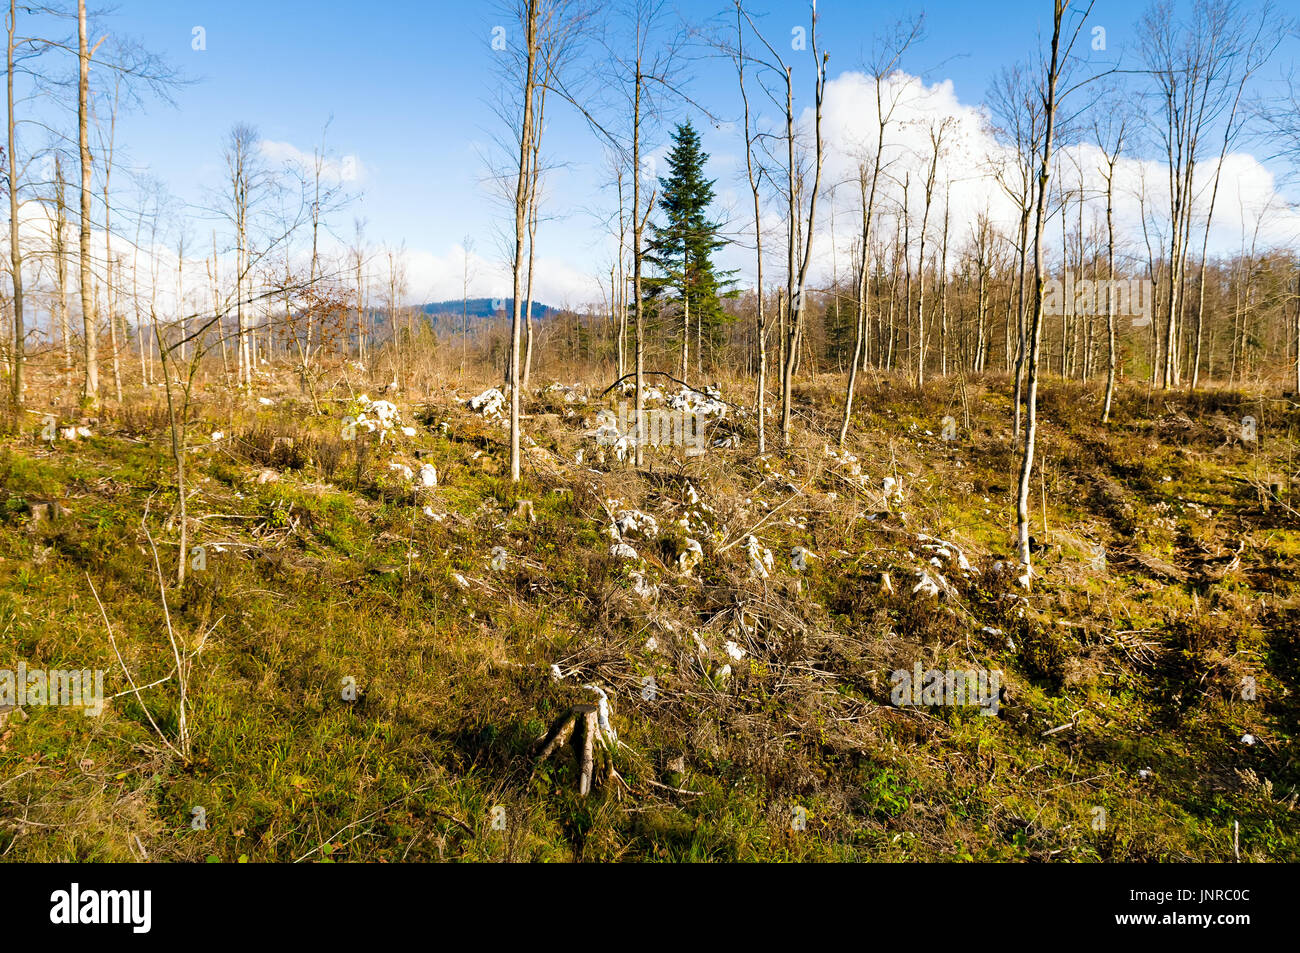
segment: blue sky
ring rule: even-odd
[[[481,264],[475,292],[496,295],[503,290],[488,264],[499,260],[503,211],[487,193],[483,152],[503,126],[489,108],[495,78],[489,32],[502,19],[490,2],[395,2],[360,5],[339,0],[186,3],[128,0],[96,29],[132,35],[194,80],[175,94],[175,108],[158,103],[118,121],[121,162],[151,169],[184,201],[201,205],[222,180],[221,148],[231,123],[247,120],[268,140],[310,153],[332,116],[327,146],[340,156],[354,156],[361,171],[358,202],[331,222],[339,238],[351,240],[354,217],[365,218],[371,242],[405,243],[411,254],[412,298],[459,295],[459,263],[452,290],[449,270],[463,235],[472,235]],[[952,99],[965,106],[979,106],[997,69],[1032,52],[1050,17],[1050,0],[1014,0],[987,5],[945,0],[925,4],[927,32],[904,66],[929,82],[950,81]],[[544,290],[553,296],[580,295],[578,275],[607,273],[611,247],[597,217],[613,205],[612,196],[592,189],[604,176],[600,144],[567,106],[552,104],[543,151],[564,167],[551,176],[538,250],[556,281]],[[821,45],[831,53],[831,78],[860,67],[875,30],[902,12],[922,5],[821,0]],[[690,67],[692,95],[727,117],[738,117],[739,103],[730,64],[700,60]],[[734,129],[716,129],[698,118],[720,194],[739,189],[743,158]],[[1120,0],[1098,0],[1089,23],[1105,26],[1110,51],[1129,43],[1139,8]],[[789,45],[790,28],[808,22],[806,2],[753,2],[768,35]],[[675,9],[696,23],[727,10],[726,0],[684,0]],[[1289,41],[1266,74],[1273,77],[1296,59],[1297,44]],[[206,49],[192,49],[194,27],[203,27]],[[806,82],[799,88],[806,105],[810,91]],[[684,104],[671,118],[689,115]]]

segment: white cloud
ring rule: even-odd
[[[270,163],[289,165],[307,173],[314,173],[317,160],[315,155],[301,150],[289,143],[270,140],[259,140],[258,147],[260,154]],[[366,170],[357,156],[348,154],[339,157],[329,156],[321,158],[321,171],[322,181],[333,184],[357,184],[364,178]]]
[[[445,251],[408,250],[404,253],[409,302],[414,303],[461,298],[464,286],[465,256],[461,246],[453,245]],[[599,305],[601,294],[593,274],[557,257],[539,254],[534,266],[533,299],[552,307]],[[469,258],[469,297],[511,298],[513,285],[512,274],[508,264],[498,259],[489,259],[471,251]]]
[[[888,173],[877,194],[877,238],[891,237],[907,179],[914,256],[924,204],[924,184],[932,150],[930,130],[947,120],[927,233],[927,259],[940,240],[946,190],[950,207],[950,265],[968,240],[977,215],[984,212],[1006,234],[1013,234],[1018,220],[1017,207],[995,177],[994,170],[1013,159],[1013,153],[995,138],[985,106],[961,103],[950,80],[930,84],[900,71],[885,80],[882,101],[895,104],[882,151]],[[827,83],[822,125],[826,150],[809,282],[819,288],[829,279],[832,259],[831,218],[835,220],[834,255],[841,277],[849,271],[851,248],[861,229],[858,167],[874,153],[877,137],[877,105],[873,78],[861,72],[844,72]],[[1209,244],[1210,254],[1232,254],[1256,241],[1260,249],[1293,243],[1300,234],[1300,210],[1290,207],[1278,190],[1272,173],[1254,156],[1238,152],[1226,157],[1215,205]],[[1121,159],[1116,168],[1115,205],[1117,243],[1133,254],[1145,255],[1139,195],[1143,192],[1153,244],[1168,231],[1167,169],[1162,161],[1135,156]],[[1085,211],[1085,230],[1098,221],[1104,228],[1105,186],[1101,151],[1095,145],[1077,144],[1060,149],[1051,185],[1054,197],[1061,184],[1077,191],[1081,179],[1089,204]],[[784,282],[785,226],[780,209],[771,204],[764,210],[765,280]],[[1198,254],[1218,156],[1213,155],[1199,162],[1195,187],[1193,248]],[[732,247],[726,254],[728,267],[739,267],[746,282],[753,282],[752,252]],[[814,115],[810,106],[799,117],[798,126],[806,148],[811,151]],[[753,238],[747,198],[736,207],[741,217],[735,222],[747,242]],[[1060,250],[1060,219],[1056,216],[1047,228],[1048,247]],[[1077,214],[1071,201],[1069,229],[1076,229]],[[734,192],[719,192],[734,201]]]

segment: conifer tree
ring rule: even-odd
[[[704,168],[709,156],[701,150],[699,136],[689,121],[677,126],[672,136],[673,147],[667,158],[670,174],[660,178],[662,223],[652,223],[646,258],[657,266],[660,274],[648,281],[647,302],[661,316],[673,311],[680,314],[681,377],[687,374],[692,332],[699,347],[706,341],[713,343],[722,324],[728,319],[719,299],[730,294],[731,272],[717,272],[711,257],[728,242],[719,235],[720,224],[710,219],[708,213],[714,197],[714,181],[705,178]],[[697,354],[697,363],[702,363],[702,354]]]

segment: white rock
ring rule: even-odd
[[[617,735],[610,722],[610,709],[608,697],[604,690],[593,684],[585,684],[584,688],[593,691],[597,696],[597,717],[598,729],[606,743],[612,746],[617,743]]]
[[[624,510],[616,514],[613,529],[617,534],[616,538],[632,534],[640,534],[643,538],[652,539],[658,535],[659,527],[655,517],[637,510]]]
[[[688,537],[685,542],[686,550],[678,555],[678,571],[684,574],[688,573],[703,561],[703,553],[701,545],[697,540]]]
[[[747,536],[745,544],[751,568],[751,574],[761,578],[768,578],[773,567],[773,557],[771,551],[762,547],[755,535],[751,534]]]
[[[891,476],[884,478],[883,484],[884,500],[886,504],[902,505],[903,499],[902,481]]]
[[[485,417],[496,419],[501,417],[506,406],[507,402],[505,395],[497,388],[491,388],[468,400],[470,408]]]
[[[633,583],[633,592],[639,597],[644,600],[648,600],[654,598],[658,593],[658,588],[657,584],[648,582],[643,574],[638,572],[629,573]]]
[[[720,392],[714,388],[706,387],[701,392],[682,386],[677,393],[666,399],[671,408],[699,416],[711,416],[726,417],[727,406],[721,399]]]
[[[914,594],[920,593],[924,595],[935,597],[939,596],[942,590],[936,580],[932,578],[928,572],[924,571],[919,571],[919,580],[911,592]]]

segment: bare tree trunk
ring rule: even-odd
[[[866,350],[869,315],[868,303],[870,288],[869,267],[872,227],[879,180],[882,171],[886,130],[898,101],[896,96],[886,110],[882,88],[885,79],[893,70],[910,44],[918,34],[920,21],[916,21],[910,33],[902,35],[899,45],[875,63],[872,69],[877,110],[877,136],[869,187],[867,186],[865,168],[859,169],[859,184],[862,206],[861,253],[861,270],[859,274],[857,321],[855,329],[854,362],[850,369],[838,442],[842,448],[846,438],[852,411],[858,364],[866,370]],[[891,288],[891,316],[892,312],[892,292]]]
[[[25,357],[24,298],[22,271],[22,255],[19,237],[19,207],[16,147],[16,121],[14,111],[16,0],[10,0],[7,22],[8,33],[7,56],[8,150],[7,174],[10,212],[10,248],[13,312],[13,348],[11,386],[11,402],[15,415],[21,410],[24,398],[24,361]]]
[[[207,269],[211,288],[213,307],[213,316],[216,323],[217,335],[220,342],[224,377],[228,386],[230,382],[230,367],[226,335],[224,328],[225,323],[220,301],[219,270],[219,263],[216,240],[215,229],[212,236],[213,242],[213,250],[211,262]],[[137,309],[137,326],[139,322],[139,314]]]
[[[909,371],[910,372],[911,353],[914,343],[912,332],[913,309],[912,294],[912,279],[910,249],[910,172],[904,175],[903,194],[903,237],[902,250],[904,262],[903,325],[907,335]]]
[[[54,226],[53,243],[57,288],[56,307],[62,345],[64,386],[70,386],[72,378],[72,350],[67,298],[67,255],[66,234],[67,222],[66,185],[60,157],[57,151],[54,156],[56,217]]]
[[[950,216],[950,181],[945,187],[945,201],[939,277],[941,283],[940,298],[940,376],[945,377],[947,373],[948,327],[948,292],[947,265]]]
[[[869,292],[869,250],[871,209],[874,199],[875,176],[872,182],[871,196],[869,198],[866,182],[865,169],[860,169],[859,181],[862,209],[861,255],[859,268],[853,353],[848,372],[843,412],[837,445],[842,448],[845,442],[851,418],[853,401],[867,318],[867,296]],[[876,168],[878,172],[879,161],[877,157]]]
[[[1045,86],[1044,134],[1035,209],[1033,314],[1028,347],[1027,396],[1025,441],[1018,482],[1017,507],[1017,531],[1019,556],[1027,575],[1032,573],[1029,534],[1030,517],[1029,500],[1033,464],[1036,446],[1038,369],[1043,312],[1043,291],[1045,274],[1043,230],[1050,175],[1057,100],[1057,85],[1060,67],[1059,56],[1062,23],[1068,0],[1054,0],[1053,32]]]
[[[1225,126],[1224,138],[1214,177],[1212,191],[1204,230],[1198,280],[1198,297],[1197,320],[1190,387],[1195,391],[1199,382],[1204,324],[1206,261],[1208,239],[1224,162],[1235,133],[1234,122],[1245,86],[1253,71],[1249,62],[1250,56],[1248,52],[1248,62],[1240,77],[1236,95]]]
[[[97,328],[92,308],[91,263],[91,204],[92,172],[89,142],[89,70],[93,51],[88,44],[85,0],[78,0],[79,83],[78,88],[78,135],[81,171],[79,241],[80,294],[83,320],[85,364],[84,400],[90,409],[97,408],[99,399]]]
[[[525,320],[525,347],[521,387],[526,391],[529,387],[534,350],[534,327],[532,314],[533,302],[533,284],[535,257],[535,243],[538,220],[539,188],[540,169],[539,165],[540,133],[544,120],[544,111],[547,87],[543,83],[538,90],[538,104],[534,124],[539,132],[533,136],[531,153],[530,190],[528,217],[528,254]],[[549,69],[546,77],[550,79]]]
[[[253,378],[253,345],[251,341],[251,329],[245,307],[245,286],[249,257],[247,235],[250,195],[251,155],[255,134],[251,127],[237,124],[231,131],[227,157],[231,188],[231,205],[234,220],[236,244],[234,289],[237,332],[236,355],[238,388],[246,392],[251,391]]]
[[[1108,351],[1107,378],[1102,419],[1103,424],[1108,423],[1112,407],[1116,380],[1117,360],[1116,323],[1114,292],[1114,244],[1115,238],[1113,214],[1113,182],[1116,163],[1123,145],[1124,128],[1121,124],[1113,155],[1107,155],[1106,185],[1107,261],[1108,292],[1107,297],[1107,331]]]
[[[917,338],[917,371],[916,378],[918,389],[924,386],[925,361],[925,332],[924,317],[925,295],[925,261],[924,256],[930,211],[932,206],[938,162],[941,154],[944,128],[944,121],[932,126],[930,130],[932,153],[924,187],[925,199],[919,243],[918,277]]]
[[[1297,284],[1295,298],[1295,305],[1294,326],[1296,338],[1296,355],[1294,367],[1295,374],[1294,381],[1296,395],[1300,397],[1300,268],[1297,268]]]
[[[138,261],[140,245],[140,234],[142,229],[144,210],[142,201],[141,206],[137,211],[137,226],[133,248],[133,297],[139,358],[141,373],[141,388],[147,388],[150,382],[146,360],[146,336],[144,332],[140,307],[140,292],[138,278]],[[216,260],[215,237],[214,232],[214,264]]]
[[[806,229],[803,233],[804,246],[801,253],[796,285],[793,270],[795,248],[791,248],[791,289],[789,341],[787,347],[786,366],[782,389],[782,417],[781,428],[783,445],[789,446],[790,437],[792,382],[802,348],[803,316],[808,304],[806,288],[807,271],[811,260],[818,198],[824,159],[824,147],[821,122],[824,99],[827,54],[818,55],[817,34],[818,15],[813,5],[810,26],[812,56],[815,70],[814,128],[815,152],[813,184],[809,199],[809,211]],[[795,168],[791,69],[786,67],[787,104],[786,108],[791,224],[792,235],[803,225],[794,187]]]
[[[787,297],[785,288],[778,288],[777,295],[778,325],[777,329],[778,347],[778,387],[783,394],[786,367],[787,327]]]
[[[1026,347],[1026,320],[1025,297],[1027,276],[1028,230],[1029,207],[1027,202],[1021,214],[1019,225],[1019,263],[1017,322],[1017,345],[1014,372],[1013,438],[1019,439],[1021,432],[1022,398],[1022,386]]]
[[[644,225],[653,204],[653,194],[648,202],[645,220],[640,216],[640,185],[641,177],[640,156],[641,108],[643,88],[642,57],[642,22],[638,19],[637,25],[632,136],[633,154],[632,158],[633,194],[632,216],[633,260],[633,289],[635,313],[634,348],[635,391],[635,439],[634,458],[637,469],[644,466],[643,438],[645,431],[643,422],[644,406],[644,312],[642,290],[642,237]]]
[[[625,207],[623,185],[623,170],[620,157],[615,156],[615,173],[619,207],[618,246],[616,266],[617,283],[614,290],[617,315],[617,379],[621,380],[626,374],[626,343],[627,321],[626,291],[627,281],[624,252],[626,241]]]
[[[183,362],[188,360],[188,321],[185,314],[184,299],[184,265],[185,237],[183,233],[178,239],[177,252],[177,314],[181,337],[180,356]]]
[[[1068,379],[1069,374],[1067,362],[1068,350],[1069,319],[1073,303],[1073,295],[1068,292],[1064,295],[1060,331],[1061,335],[1060,340],[1061,348],[1059,369],[1062,379]],[[1068,197],[1064,187],[1063,173],[1058,192],[1061,204],[1062,264],[1062,281],[1066,278],[1066,271],[1070,268],[1068,251],[1067,220]]]
[[[512,262],[513,282],[512,319],[508,383],[510,391],[510,463],[511,481],[518,482],[521,477],[520,432],[520,373],[523,291],[524,244],[532,190],[530,178],[530,157],[533,134],[534,89],[536,80],[537,39],[539,0],[527,0],[525,15],[526,64],[523,79],[523,115],[520,136],[519,168],[514,201],[515,223],[514,257]]]
[[[781,386],[781,433],[783,445],[789,446],[789,413],[793,371],[796,358],[795,339],[799,313],[798,301],[802,296],[802,289],[796,286],[796,257],[798,221],[800,216],[795,185],[794,117],[793,108],[793,84],[791,67],[784,69],[787,95],[786,112],[788,226],[787,233],[787,321],[783,322]]]
[[[682,338],[680,360],[680,376],[685,380],[688,375],[690,320],[690,313],[688,292],[683,288],[683,315]]]
[[[104,232],[105,236],[105,300],[108,311],[112,368],[116,400],[120,404],[122,400],[121,366],[115,309],[115,300],[113,286],[113,258],[111,250],[111,211],[110,184],[114,153],[116,118],[119,100],[121,79],[119,75],[115,88],[110,120],[108,141],[104,153],[105,157],[103,191],[105,210]]]

